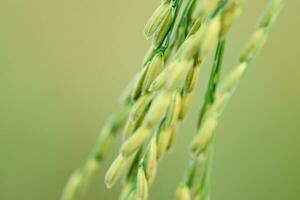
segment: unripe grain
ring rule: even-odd
[[[148,126],[152,128],[153,127],[160,121],[165,114],[169,105],[171,99],[171,95],[167,92],[163,92],[159,94],[158,95],[154,100],[150,107],[149,111],[146,116],[145,123]]]
[[[208,119],[204,121],[203,125],[200,129],[199,131],[194,138],[192,144],[192,152],[197,152],[197,151],[206,147],[210,141],[212,137],[214,129],[216,128],[217,123],[216,118],[208,118]]]
[[[137,200],[147,200],[148,198],[148,184],[143,167],[139,167],[137,177]]]
[[[191,196],[189,188],[185,185],[183,185],[179,187],[176,192],[176,200],[191,200]]]
[[[157,166],[157,147],[155,138],[150,142],[149,146],[150,145],[149,149],[145,157],[145,171],[146,177],[149,183],[150,184],[151,184],[156,174]]]
[[[148,38],[152,36],[162,25],[169,15],[172,9],[171,5],[168,3],[164,3],[160,5],[150,18],[147,23],[144,30],[145,36]]]
[[[148,92],[149,87],[159,74],[160,74],[164,67],[163,55],[158,54],[156,55],[155,55],[150,64],[143,84],[143,90],[144,92]]]
[[[110,167],[105,176],[105,183],[107,187],[107,188],[111,188],[116,182],[119,178],[123,172],[125,168],[126,164],[126,158],[125,158],[120,154],[115,160]]]
[[[147,140],[151,134],[152,130],[148,128],[150,127],[144,126],[142,126],[136,130],[131,137],[128,138],[124,143],[121,148],[121,153],[124,157],[128,157],[130,156],[138,150]]]

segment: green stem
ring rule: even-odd
[[[202,199],[205,200],[209,197],[211,182],[211,175],[213,159],[214,147],[214,143],[213,138],[212,140],[207,148],[207,155],[205,163],[204,174],[201,180],[201,182],[200,187],[198,192],[200,192],[201,196]]]
[[[204,103],[200,112],[198,120],[197,129],[199,129],[206,113],[208,109],[214,101],[217,85],[219,81],[220,77],[220,70],[222,63],[224,54],[225,44],[225,39],[221,39],[223,40],[219,41],[217,47],[215,55],[213,67],[212,68],[210,77],[207,89],[206,91]]]
[[[219,81],[220,75],[220,71],[224,55],[225,43],[225,39],[223,39],[218,42],[217,48],[215,54],[214,62],[212,68],[209,82],[207,88],[204,103],[200,112],[199,117],[198,124],[198,128],[196,129],[199,129],[205,115],[210,105],[213,103],[217,85]],[[195,170],[196,161],[198,156],[202,153],[206,151],[206,149],[201,149],[194,157],[191,162],[186,175],[185,180],[186,185],[190,188],[193,186]],[[207,169],[207,167],[204,168]]]
[[[65,187],[62,195],[61,200],[74,200],[87,186],[95,171],[103,160],[103,158],[107,152],[110,141],[123,126],[128,116],[131,105],[129,102],[125,102],[125,104],[121,106],[118,111],[111,117],[103,128],[99,136],[98,141],[93,150],[90,154],[87,160],[83,165],[83,166],[74,172],[69,179]],[[74,180],[78,180],[75,183]]]

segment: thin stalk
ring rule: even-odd
[[[202,117],[200,121],[200,128],[193,142],[192,147],[195,157],[195,161],[197,159],[198,155],[206,158],[200,165],[205,165],[203,178],[200,182],[200,184],[196,191],[195,197],[206,200],[209,196],[208,192],[209,190],[209,176],[211,168],[212,152],[211,148],[213,143],[214,134],[213,133],[218,123],[218,121],[227,103],[232,96],[247,68],[250,63],[261,49],[266,41],[269,31],[281,10],[284,4],[284,0],[273,0],[268,8],[265,12],[261,20],[251,38],[248,44],[241,54],[240,56],[239,63],[236,68],[232,71],[218,87],[218,90],[215,92],[213,101],[207,110],[201,115]],[[200,154],[196,153],[202,151],[202,149],[209,149]],[[207,95],[207,99],[210,100],[211,99],[210,95]],[[193,162],[197,165],[196,161]],[[211,90],[213,92],[213,86]]]
[[[220,77],[221,68],[224,55],[225,43],[225,39],[222,39],[222,40],[218,42],[217,48],[215,54],[214,62],[212,68],[210,77],[206,92],[205,99],[199,115],[197,129],[200,127],[204,117],[210,105],[213,103],[217,85],[219,81]],[[191,162],[186,174],[185,181],[186,185],[190,188],[192,187],[194,182],[195,166],[196,160],[199,154],[203,153],[206,149],[201,149],[197,154]]]
[[[197,129],[201,128],[200,127],[206,112],[214,101],[217,85],[219,83],[221,68],[222,63],[223,59],[224,52],[225,46],[225,39],[222,39],[222,40],[218,42],[213,65],[211,72],[209,81],[205,96],[205,99],[202,107],[199,113],[198,123],[197,125]]]
[[[114,115],[112,115],[100,132],[97,143],[84,164],[72,174],[67,183],[65,187],[62,195],[61,200],[71,200],[76,199],[79,194],[86,188],[94,174],[106,155],[108,147],[111,141],[116,135],[124,125],[127,118],[132,105],[128,100],[121,107]]]

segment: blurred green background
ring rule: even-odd
[[[64,185],[71,172],[81,165],[95,142],[98,132],[108,116],[117,107],[119,95],[127,83],[140,68],[141,62],[150,42],[145,40],[142,32],[145,22],[159,2],[145,0],[117,1],[85,0],[0,0],[0,192],[0,200],[58,200]],[[300,173],[299,146],[300,138],[300,119],[299,30],[299,1],[290,0],[272,31],[269,40],[258,58],[254,61],[222,117],[218,128],[213,175],[213,200],[299,200]],[[195,131],[195,122],[198,109],[202,102],[202,98],[210,67],[207,63],[202,69],[202,74],[198,89],[199,93],[196,97],[188,117],[180,129],[175,149],[161,162],[155,185],[151,190],[151,200],[165,200],[172,199],[176,185],[182,176],[189,157],[188,146]],[[242,16],[230,33],[225,56],[224,74],[237,63],[237,56],[253,29],[260,13],[268,0],[244,0]],[[104,187],[103,176],[116,151],[119,142],[115,142],[110,155],[97,174],[85,199],[113,200],[117,199],[119,187],[109,190]]]

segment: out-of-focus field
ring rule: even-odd
[[[145,22],[159,2],[142,0],[121,1],[81,0],[1,0],[0,5],[0,181],[0,200],[58,200],[64,185],[70,173],[82,163],[95,142],[98,132],[108,116],[117,107],[119,95],[132,77],[140,68],[141,62],[150,42],[145,40],[142,32]],[[226,109],[218,127],[213,174],[213,183],[212,200],[299,200],[300,170],[300,111],[299,12],[300,2],[295,0],[287,1],[287,5],[275,26],[265,47],[257,59],[253,62],[235,95]],[[159,165],[158,175],[151,192],[151,200],[165,200],[172,199],[177,183],[182,176],[189,157],[189,143],[195,131],[196,116],[201,104],[207,78],[210,68],[209,62],[203,67],[197,95],[187,118],[180,129],[175,148]],[[250,35],[261,12],[266,4],[267,0],[244,0],[243,5],[243,14],[230,33],[225,54],[224,75],[237,63],[239,52]],[[113,200],[117,199],[119,187],[110,190],[104,189],[103,176],[117,149],[119,142],[116,140],[109,155],[91,184],[91,189],[85,199]]]

